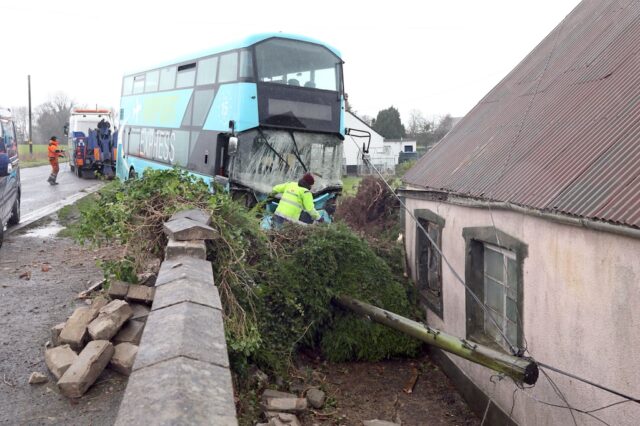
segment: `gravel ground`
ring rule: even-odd
[[[44,345],[50,338],[50,327],[66,320],[76,307],[86,302],[74,299],[78,293],[102,278],[102,274],[95,264],[97,259],[111,256],[108,250],[94,250],[74,244],[71,240],[47,235],[59,228],[54,222],[42,228],[24,230],[9,236],[0,250],[0,346],[0,424],[21,424],[110,425],[114,423],[127,379],[106,369],[95,384],[80,400],[69,400],[60,394],[55,383],[55,378],[48,372],[44,360]],[[28,385],[29,374],[35,371],[48,374],[50,381],[42,385]],[[19,277],[30,272],[30,279]]]

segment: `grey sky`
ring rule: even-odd
[[[330,43],[341,51],[345,62],[345,83],[352,105],[358,113],[375,116],[377,111],[392,105],[398,107],[405,122],[411,109],[419,109],[429,117],[449,113],[455,116],[463,115],[512,68],[578,4],[579,0],[541,0],[533,1],[495,0],[421,1],[397,0],[392,2],[336,1],[205,1],[183,0],[179,2],[135,1],[89,2],[85,0],[35,1],[22,0],[0,4],[0,13],[3,18],[3,69],[0,80],[0,106],[18,106],[27,104],[26,76],[31,73],[33,101],[35,106],[57,91],[65,92],[79,104],[118,107],[122,74],[240,38],[252,33],[280,31],[307,35]]]

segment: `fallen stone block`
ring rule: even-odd
[[[388,421],[381,420],[377,419],[372,419],[374,420],[369,420],[363,421],[363,426],[401,426],[400,424]]]
[[[115,345],[114,353],[110,361],[109,367],[115,371],[126,376],[131,374],[133,365],[138,351],[138,346],[127,342]]]
[[[32,372],[29,378],[28,383],[31,384],[40,384],[47,383],[49,379],[48,378],[45,374],[38,372]]]
[[[51,328],[51,343],[52,347],[56,347],[60,345],[59,338],[60,340],[60,334],[62,331],[65,325],[65,323],[60,323]]]
[[[296,415],[290,413],[272,412],[267,412],[266,414],[269,421],[267,424],[269,426],[301,426],[300,422]]]
[[[233,387],[229,370],[206,362],[202,362],[183,357],[177,357],[133,372],[129,379],[115,423],[116,426],[142,425],[152,423],[158,425],[200,425],[237,426]]]
[[[185,302],[191,302],[221,310],[222,308],[218,290],[216,287],[205,281],[194,279],[187,279],[183,278],[171,282],[156,288],[156,292],[152,309],[156,310],[180,303]]]
[[[137,275],[138,280],[138,284],[146,286],[153,287],[157,278],[157,274],[152,272],[146,272]]]
[[[135,345],[139,344],[142,336],[145,324],[143,322],[130,319],[131,320],[127,321],[113,339],[113,344],[127,343],[131,343]]]
[[[306,396],[307,400],[312,407],[318,409],[322,408],[325,402],[326,398],[326,394],[321,390],[316,388],[312,388],[307,391]]]
[[[130,285],[129,290],[127,294],[126,299],[130,301],[148,304],[152,304],[154,299],[155,292],[155,288],[142,285]]]
[[[126,296],[129,289],[129,284],[121,281],[111,281],[107,295],[112,299],[124,299]]]
[[[299,412],[306,410],[308,406],[307,400],[304,398],[298,398],[296,395],[272,390],[269,389],[264,391],[262,398],[262,408],[267,411],[276,411]]]
[[[66,322],[60,334],[58,341],[59,344],[69,344],[74,351],[79,351],[83,348],[85,343],[88,339],[87,328],[90,323],[97,317],[100,309],[106,305],[108,301],[103,297],[96,297],[90,307],[80,307],[75,310],[70,318]]]
[[[267,398],[297,398],[297,395],[290,393],[275,390],[271,389],[265,389],[262,395],[262,399],[264,400]]]
[[[216,230],[200,222],[187,218],[178,218],[164,223],[163,229],[165,234],[171,239],[178,241],[201,240],[207,240],[214,239],[218,234]]]
[[[133,311],[133,316],[129,319],[144,323],[146,322],[148,315],[150,311],[150,307],[143,304],[133,303],[129,303],[129,304]]]
[[[214,285],[212,265],[208,261],[188,256],[181,256],[174,259],[166,259],[161,265],[156,282],[155,286],[158,287],[173,281],[184,278],[202,281],[213,286]]]
[[[127,303],[121,300],[114,300],[100,310],[98,317],[91,322],[88,327],[88,331],[93,340],[110,340],[119,330],[122,326],[134,313]]]
[[[173,259],[182,256],[189,256],[204,260],[206,259],[206,245],[204,240],[199,240],[179,241],[169,238],[165,251],[165,259]]]
[[[205,225],[211,225],[211,215],[203,210],[197,209],[191,209],[189,210],[185,210],[174,213],[169,220],[170,221],[179,219],[184,218],[190,219],[196,221]]]
[[[76,360],[65,372],[58,382],[58,386],[62,394],[70,398],[78,398],[82,396],[95,381],[108,364],[114,352],[114,347],[109,341],[103,340],[95,340],[88,343]]]
[[[78,355],[73,351],[69,345],[62,345],[45,351],[45,362],[48,368],[57,379],[60,379],[62,376],[78,357]]]

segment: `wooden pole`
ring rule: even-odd
[[[337,304],[369,318],[377,322],[409,335],[431,345],[504,374],[518,381],[531,385],[536,383],[539,373],[537,364],[531,360],[509,355],[487,347],[448,334],[430,327],[426,325],[406,318],[391,312],[343,295],[333,298]]]
[[[29,153],[31,157],[33,157],[32,134],[32,118],[31,95],[31,82],[30,75],[28,75],[28,119],[29,133],[28,137]]]

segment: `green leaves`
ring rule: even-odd
[[[96,200],[81,209],[80,237],[94,244],[120,244],[124,250],[123,259],[116,261],[106,261],[101,264],[106,276],[133,283],[147,256],[154,254],[161,256],[166,243],[161,225],[176,211],[194,207],[208,211],[212,217],[212,227],[218,231],[219,237],[208,243],[208,258],[212,263],[214,277],[223,305],[227,345],[233,368],[241,374],[252,362],[267,370],[284,371],[292,355],[302,346],[321,350],[331,360],[365,359],[376,360],[392,356],[414,354],[419,346],[417,342],[394,331],[368,322],[334,306],[331,299],[338,294],[346,294],[403,315],[411,315],[412,306],[397,273],[361,238],[344,225],[304,227],[287,226],[280,232],[265,232],[260,229],[260,211],[248,210],[225,193],[210,194],[208,186],[201,180],[177,169],[160,171],[147,170],[141,179],[110,183],[101,190]],[[379,246],[375,250],[391,259],[399,253],[397,249]]]

